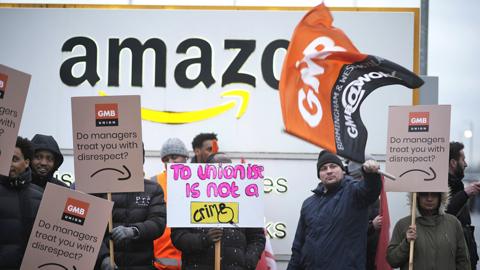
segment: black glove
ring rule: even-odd
[[[112,237],[114,241],[115,242],[119,242],[127,240],[130,240],[138,236],[138,229],[135,227],[126,227],[121,225],[116,227],[112,230]]]
[[[223,232],[222,228],[211,228],[207,233],[207,240],[212,244],[222,239]]]

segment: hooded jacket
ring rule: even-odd
[[[366,251],[368,216],[368,206],[378,198],[381,190],[381,180],[379,174],[371,173],[364,173],[364,181],[353,180],[350,176],[345,176],[337,187],[326,192],[324,185],[320,183],[312,196],[306,199],[302,205],[299,222],[292,247],[292,254],[287,270],[303,269],[308,270],[355,270],[365,269],[366,261]]]
[[[422,216],[417,205],[416,228],[417,236],[414,247],[414,257],[413,261],[414,269],[457,270],[470,270],[470,264],[467,247],[460,222],[452,215],[445,213],[445,209],[448,202],[448,193],[442,193],[438,214],[431,216]],[[399,220],[395,226],[390,243],[387,249],[387,260],[391,266],[395,268],[399,267],[401,270],[408,269],[409,255],[410,245],[406,238],[406,234],[411,222],[411,216],[407,216]]]
[[[50,136],[40,134],[36,134],[31,141],[34,149],[34,153],[40,150],[46,150],[54,154],[55,159],[54,166],[51,172],[46,177],[42,177],[35,173],[33,166],[32,169],[32,182],[37,185],[44,189],[47,182],[59,185],[68,188],[68,185],[61,181],[53,177],[53,175],[63,163],[64,159],[63,155],[61,153],[58,145],[54,138]]]
[[[23,258],[28,240],[33,226],[43,193],[43,191],[40,187],[31,184],[31,172],[29,167],[26,171],[16,178],[12,178],[5,176],[0,176],[0,269],[4,270],[15,269],[19,269]]]

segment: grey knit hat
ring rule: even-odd
[[[183,156],[188,158],[188,152],[185,145],[180,139],[176,138],[170,138],[162,145],[161,152],[161,156],[162,160],[165,156],[172,155],[178,155]]]

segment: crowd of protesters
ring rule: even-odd
[[[192,269],[214,269],[214,244],[221,240],[221,269],[230,270],[255,269],[265,246],[265,236],[263,228],[170,228],[166,226],[166,203],[175,203],[174,198],[167,199],[166,163],[173,163],[216,163],[232,163],[226,154],[218,152],[217,134],[212,133],[201,133],[193,139],[191,157],[184,142],[177,138],[166,139],[159,153],[166,170],[144,181],[144,192],[115,193],[112,198],[114,205],[112,216],[113,226],[111,233],[106,233],[95,268],[100,270],[123,269],[165,269],[169,270]],[[319,182],[312,195],[303,202],[292,248],[292,253],[287,269],[339,269],[376,269],[375,258],[379,231],[382,227],[382,217],[378,209],[382,180],[379,172],[380,166],[373,158],[366,156],[364,163],[348,162],[347,167],[339,157],[324,150],[317,156],[316,171]],[[395,226],[387,251],[386,259],[392,268],[409,269],[410,241],[416,241],[412,259],[416,269],[476,269],[478,258],[473,226],[468,205],[469,199],[480,193],[480,182],[475,182],[465,187],[462,181],[467,165],[461,142],[451,142],[450,147],[448,182],[450,193],[430,192],[415,193],[418,200],[415,225],[411,225],[411,215],[400,219]],[[50,183],[69,188],[65,183],[55,178],[54,174],[63,163],[64,158],[56,141],[52,136],[37,134],[30,140],[18,136],[8,176],[0,174],[0,269],[19,269],[46,184]],[[111,239],[114,243],[115,253],[113,266],[108,251],[108,243]]]

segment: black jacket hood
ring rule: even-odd
[[[35,152],[39,150],[45,150],[49,151],[53,153],[55,157],[55,162],[54,171],[58,170],[58,169],[62,164],[64,160],[64,158],[60,151],[58,144],[52,136],[44,135],[40,134],[36,134],[32,139],[31,141],[33,145],[34,152]]]

